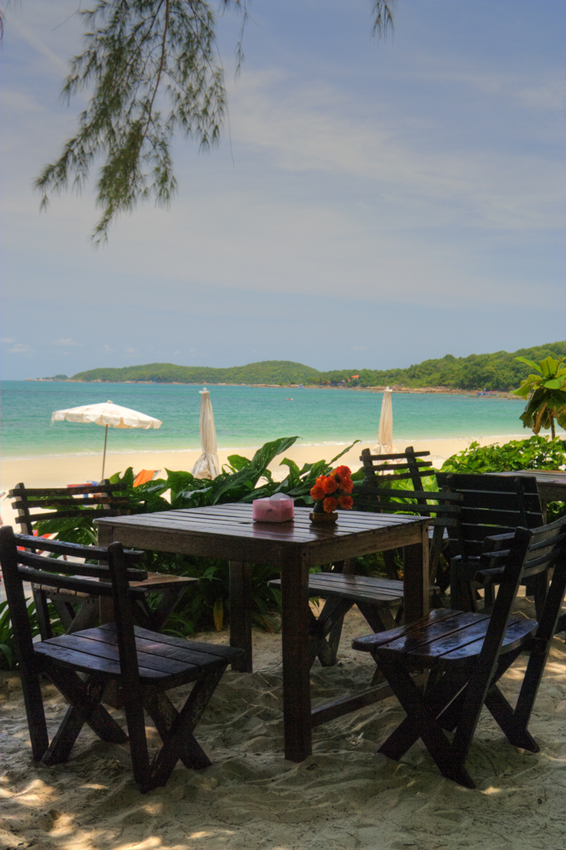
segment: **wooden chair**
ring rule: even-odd
[[[108,516],[125,515],[129,513],[129,502],[125,492],[126,484],[112,484],[106,480],[94,485],[79,485],[62,488],[26,488],[22,482],[9,492],[14,508],[18,515],[15,519],[24,534],[32,536],[38,523],[42,523],[42,529],[54,534],[65,531],[84,520],[81,542],[96,543],[96,538],[92,523],[93,519]],[[50,601],[56,610],[65,629],[70,632],[85,628],[96,623],[99,616],[99,598],[92,593],[82,594],[65,589],[49,588],[33,584],[33,592],[42,640],[52,636],[47,606]],[[197,579],[186,577],[150,572],[140,585],[146,593],[135,598],[134,607],[137,622],[144,627],[159,631],[176,608],[189,584]],[[158,603],[152,608],[148,603],[149,593],[158,595]],[[36,540],[35,551],[43,548],[43,541],[39,547]]]
[[[129,739],[134,777],[142,792],[164,785],[179,759],[188,767],[200,769],[209,765],[210,761],[194,737],[194,730],[227,665],[242,656],[243,650],[175,638],[134,626],[131,599],[143,597],[144,588],[129,583],[144,580],[145,573],[131,567],[139,561],[141,553],[124,551],[120,543],[112,543],[107,550],[48,540],[41,544],[47,552],[86,559],[95,559],[98,564],[72,562],[43,557],[29,550],[37,539],[14,534],[9,526],[0,529],[0,559],[13,628],[34,760],[49,765],[66,762],[82,727],[86,722],[104,742],[123,743]],[[55,588],[66,588],[113,599],[116,622],[34,643],[26,606],[23,585],[25,581]],[[40,684],[40,674],[45,674],[71,705],[53,740],[49,742]],[[120,685],[123,693],[128,737],[102,704],[105,687],[110,682]],[[144,710],[151,716],[163,743],[157,754],[150,758],[146,734]],[[178,712],[165,692],[192,681],[193,687],[182,708]]]
[[[410,445],[402,454],[372,455],[369,449],[363,449],[360,459],[363,464],[365,480],[357,489],[355,495],[356,509],[383,513],[406,512],[429,517],[429,533],[430,541],[429,564],[431,583],[435,583],[439,577],[438,573],[441,557],[448,549],[449,541],[448,528],[458,529],[460,497],[438,491],[425,489],[425,479],[432,479],[436,484],[436,472],[432,467],[432,462],[421,460],[431,454],[427,451],[415,453]],[[394,556],[391,551],[384,554],[390,578],[398,578],[394,564]],[[399,489],[400,482],[406,482],[412,486],[401,485],[404,489]],[[438,507],[444,508],[439,514]]]
[[[474,581],[485,538],[514,531],[517,527],[536,528],[544,524],[543,515],[535,477],[521,476],[511,477],[488,474],[438,473],[437,478],[439,485],[462,496],[460,523],[448,528],[453,554],[451,561],[450,588],[452,608],[475,611],[477,607],[476,592],[478,585]],[[528,592],[534,596],[537,613],[540,609],[546,595],[547,575],[540,574],[528,582]],[[493,604],[493,584],[488,584],[485,591],[485,602],[488,608]]]
[[[445,544],[444,533],[447,526],[458,522],[460,496],[458,494],[424,490],[421,483],[422,477],[435,474],[428,463],[417,460],[430,452],[414,453],[411,446],[402,454],[372,456],[368,450],[364,450],[361,457],[366,471],[366,480],[353,491],[354,509],[387,513],[411,513],[429,517],[433,526],[430,559],[435,569]],[[320,597],[326,600],[318,618],[311,612],[310,630],[311,646],[311,664],[318,657],[323,667],[336,664],[338,647],[344,615],[356,604],[373,631],[381,631],[395,627],[395,621],[392,610],[396,610],[398,619],[401,615],[403,600],[403,582],[397,578],[382,578],[354,575],[354,564],[338,562],[331,571],[309,575],[309,592],[312,597]],[[417,490],[402,490],[386,488],[388,483],[407,479],[419,485]],[[396,469],[395,474],[382,477],[375,474],[378,469]],[[280,578],[269,582],[271,587],[280,588]],[[430,593],[435,594],[439,589],[431,584]],[[391,460],[400,461],[394,465],[389,464]]]
[[[379,752],[398,761],[420,737],[443,775],[467,787],[476,787],[465,765],[480,714],[485,704],[512,745],[535,752],[540,749],[527,728],[550,648],[566,586],[566,517],[536,530],[517,529],[511,540],[506,535],[507,550],[490,552],[484,556],[478,577],[484,584],[496,579],[499,586],[492,614],[437,609],[421,620],[384,633],[371,635],[353,641],[354,649],[370,651],[406,713],[406,718],[379,748]],[[525,576],[546,573],[553,568],[553,579],[538,623],[511,613],[519,585]],[[521,653],[531,653],[516,705],[514,710],[497,686],[499,679]],[[419,689],[412,676],[414,669],[431,671],[424,687]],[[494,538],[493,543],[498,549],[502,541]]]

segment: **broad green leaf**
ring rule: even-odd
[[[541,373],[541,368],[537,363],[526,358],[522,356],[518,356],[516,360],[524,363],[530,367]]]
[[[253,456],[251,463],[254,468],[262,470],[266,468],[276,456],[289,449],[297,440],[299,436],[285,437],[264,444]]]
[[[330,465],[333,465],[337,460],[350,451],[356,443],[362,442],[358,439],[356,439],[353,443],[346,448],[337,455],[330,461]]]

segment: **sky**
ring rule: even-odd
[[[512,0],[396,0],[394,33],[385,39],[372,38],[369,0],[252,0],[244,40],[245,62],[235,78],[235,49],[241,21],[232,13],[218,20],[218,47],[226,75],[229,111],[220,146],[203,155],[190,140],[176,140],[173,157],[179,189],[168,210],[148,203],[115,221],[107,244],[96,249],[89,239],[99,215],[91,185],[79,196],[71,192],[56,196],[45,214],[31,185],[44,165],[57,158],[85,103],[81,95],[66,106],[59,97],[69,58],[81,51],[81,22],[76,13],[88,0],[0,0],[6,18],[0,56],[1,90],[0,228],[2,293],[0,374],[4,380],[45,377],[97,368],[164,362],[193,366],[227,367],[265,360],[290,360],[321,369],[401,368],[432,358],[514,350],[566,339],[565,206],[566,5],[563,0]]]

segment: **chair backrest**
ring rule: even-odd
[[[363,450],[361,457],[365,474],[364,481],[355,483],[353,494],[355,510],[384,513],[409,513],[428,517],[433,528],[429,557],[431,581],[435,582],[438,567],[444,546],[445,529],[452,527],[451,537],[457,537],[460,511],[461,495],[446,488],[440,491],[425,489],[424,481],[428,478],[434,480],[435,472],[430,461],[419,460],[429,455],[428,451],[416,453],[410,445],[403,454],[372,455],[368,449]]]
[[[488,538],[484,541],[485,549],[481,557],[481,566],[476,575],[483,585],[493,582],[499,585],[498,591],[491,617],[496,631],[500,628],[503,616],[508,618],[520,583],[529,578],[545,573],[552,576],[544,605],[538,621],[537,639],[548,643],[555,631],[566,589],[566,516],[553,523],[533,529],[517,528],[514,534]],[[508,548],[502,549],[500,544],[506,539]]]
[[[128,583],[142,581],[147,578],[147,571],[134,567],[144,560],[144,552],[124,550],[121,544],[115,543],[106,549],[42,539],[41,546],[43,550],[60,558],[42,556],[31,550],[38,540],[32,536],[14,534],[12,527],[5,526],[0,529],[0,562],[13,627],[17,659],[22,667],[22,676],[34,668],[32,632],[25,599],[24,582],[98,596],[114,598],[115,610],[129,598],[143,598],[146,590],[136,587],[128,587]]]
[[[28,535],[33,534],[35,523],[45,521],[57,521],[51,530],[51,524],[48,529],[55,533],[63,522],[72,518],[79,518],[91,520],[102,517],[129,514],[129,500],[123,492],[126,488],[127,484],[111,484],[105,480],[95,485],[82,485],[60,488],[27,488],[21,482],[9,492],[9,496],[13,501],[12,505],[17,514],[15,521],[21,528],[22,532]]]
[[[465,559],[478,557],[482,554],[485,538],[514,531],[517,527],[536,528],[543,526],[543,514],[535,476],[522,476],[512,477],[487,474],[437,473],[437,480],[440,487],[462,494],[460,524],[448,530],[453,554],[461,554]]]
[[[430,455],[430,451],[414,452],[413,446],[408,446],[403,453],[372,455],[369,449],[362,450],[361,458],[367,482],[386,487],[392,482],[410,479],[414,490],[419,491],[423,489],[422,482],[423,478],[435,476],[431,461],[424,461],[420,459]]]
[[[448,488],[437,490],[424,489],[423,479],[436,476],[435,470],[430,468],[432,463],[418,461],[417,458],[429,455],[429,452],[414,453],[412,447],[408,447],[403,454],[387,455],[371,455],[368,449],[363,450],[361,458],[364,464],[365,478],[363,482],[356,482],[353,494],[355,510],[389,513],[404,512],[429,517],[432,525],[445,528],[459,523],[460,505],[464,497]],[[402,480],[414,486],[407,488],[404,484],[401,489],[394,485]],[[405,459],[399,463],[390,464],[389,460]],[[392,474],[385,474],[385,470],[397,470]],[[374,463],[384,459],[386,463]]]

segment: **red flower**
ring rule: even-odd
[[[340,465],[335,471],[335,475],[337,475],[340,480],[348,480],[351,476],[351,472],[350,468],[344,465]]]
[[[330,513],[336,510],[338,506],[338,500],[330,495],[329,497],[325,498],[323,502],[323,507],[324,511]]]
[[[325,498],[325,492],[322,486],[318,483],[318,479],[317,482],[311,489],[310,492],[311,497],[315,500],[319,500]]]
[[[347,509],[351,509],[353,506],[353,500],[351,496],[347,495],[339,496],[339,503],[341,508]]]
[[[322,487],[325,493],[325,494],[329,495],[335,492],[339,487],[338,483],[334,476],[335,475],[330,474],[323,479],[322,483]]]

